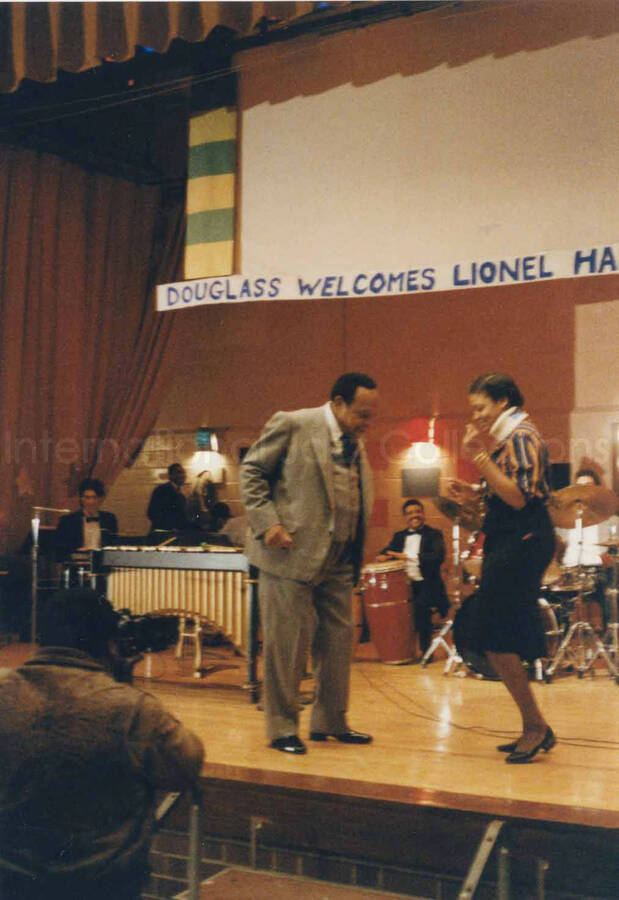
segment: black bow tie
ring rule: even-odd
[[[92,516],[90,517],[86,517],[86,522],[96,522],[100,521],[99,516]]]
[[[407,534],[410,535],[419,534],[423,533],[421,528],[419,529],[407,529]]]

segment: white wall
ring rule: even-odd
[[[606,487],[613,487],[612,462],[612,436],[619,422],[619,300],[612,302],[594,303],[576,307],[575,386],[575,409],[571,417],[571,435],[570,460],[573,470],[581,464],[583,456],[590,458],[604,469]]]
[[[471,3],[332,36],[300,39],[240,54],[242,119],[241,270],[244,274],[272,273],[301,274],[334,270],[351,271],[500,257],[608,243],[617,239],[617,153],[619,141],[615,103],[617,50],[616,7],[606,0],[520,1],[495,4]]]

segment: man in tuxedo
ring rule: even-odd
[[[320,742],[332,738],[345,743],[368,744],[372,737],[350,729],[347,720],[352,633],[352,589],[361,568],[364,541],[373,502],[371,476],[362,437],[376,413],[378,398],[375,381],[362,373],[347,373],[338,378],[324,407],[275,413],[244,458],[241,470],[241,495],[250,526],[245,551],[253,565],[259,568],[259,598],[263,637],[263,677],[267,735],[273,748],[285,752],[304,754],[307,748],[298,735],[300,681],[304,671],[308,646],[311,642],[315,680],[315,693],[310,725],[310,740]]]
[[[383,549],[377,559],[381,561],[392,559],[405,560],[411,588],[411,595],[414,606],[415,625],[419,638],[421,652],[424,654],[430,645],[432,636],[432,618],[433,610],[437,610],[443,618],[447,615],[449,604],[447,595],[440,571],[445,555],[445,546],[442,532],[425,524],[425,511],[421,500],[412,498],[405,501],[402,508],[406,527],[402,530],[395,532],[388,546]]]
[[[80,509],[75,512],[63,516],[59,519],[56,531],[56,556],[59,562],[63,562],[70,558],[71,554],[78,550],[98,549],[111,542],[118,533],[118,523],[115,514],[99,509],[105,496],[105,490],[102,480],[94,478],[85,478],[79,483],[78,490]]]

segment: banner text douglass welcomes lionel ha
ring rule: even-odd
[[[539,252],[520,256],[452,263],[407,265],[395,270],[376,270],[365,272],[341,273],[327,272],[309,277],[302,276],[266,275],[249,276],[239,275],[200,279],[157,286],[157,310],[169,311],[204,305],[260,301],[329,299],[416,294],[422,292],[503,286],[551,279],[610,274],[618,272],[619,244],[609,244],[566,251]]]

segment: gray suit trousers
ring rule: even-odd
[[[353,571],[351,563],[334,561],[338,549],[334,547],[320,573],[311,583],[284,578],[261,571],[259,577],[259,599],[263,638],[263,692],[267,734],[269,740],[298,733],[299,717],[299,686],[305,667],[308,649],[311,645],[315,685],[314,701],[309,731],[340,733],[348,730],[346,714],[348,709],[350,668],[352,648],[352,603]]]

